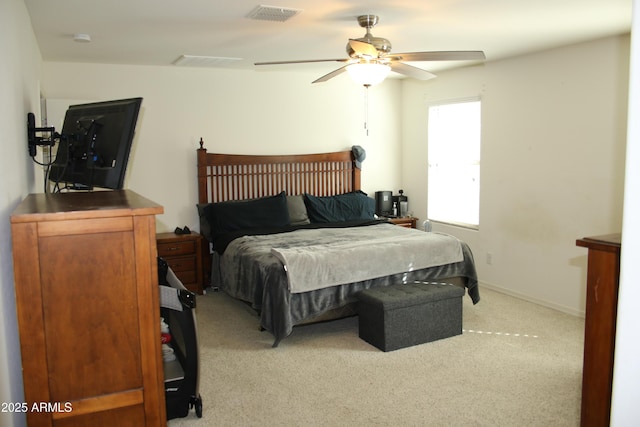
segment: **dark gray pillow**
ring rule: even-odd
[[[211,205],[211,203],[205,203],[203,204],[198,204],[196,205],[198,213],[199,218],[200,230],[200,234],[204,237],[210,242],[212,241],[211,230],[209,223],[206,217],[205,210],[207,206]]]
[[[300,225],[309,224],[310,222],[307,211],[304,201],[304,197],[301,195],[288,195],[287,198],[287,203],[289,216],[291,225]]]

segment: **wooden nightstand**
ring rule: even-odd
[[[164,233],[160,233],[156,235],[158,255],[165,260],[176,275],[187,289],[198,294],[204,294],[202,267],[202,253],[201,249],[202,241],[202,236],[196,232],[191,231],[191,234],[185,234],[179,235],[172,232]]]
[[[417,218],[413,217],[402,217],[398,218],[388,218],[389,221],[397,225],[408,228],[416,228]]]

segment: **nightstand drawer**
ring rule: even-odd
[[[156,236],[158,256],[164,259],[168,265],[185,287],[193,292],[200,294],[204,294],[203,268],[202,255],[203,251],[202,244],[202,237],[196,231],[189,234],[180,234],[170,233],[160,233]]]
[[[168,258],[164,258],[169,266],[175,273],[185,271],[196,271],[197,265],[195,255],[194,256],[180,257],[172,258],[174,257]]]
[[[191,254],[196,254],[198,249],[196,246],[196,241],[192,240],[186,240],[184,241],[180,241],[163,243],[159,242],[157,246],[158,250],[158,255],[161,257],[168,257]]]
[[[414,228],[410,222],[400,222],[402,223],[397,223],[396,225],[407,228]]]
[[[417,218],[413,217],[400,217],[396,218],[390,218],[389,221],[399,226],[400,226],[408,228],[416,228],[416,226]]]
[[[189,287],[188,285],[197,283],[196,274],[197,273],[193,270],[189,271],[174,271],[175,274],[185,287]]]

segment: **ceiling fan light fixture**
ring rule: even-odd
[[[351,78],[357,83],[364,86],[372,86],[381,83],[388,75],[391,69],[390,65],[374,62],[361,62],[359,63],[355,63],[347,66],[346,69]]]

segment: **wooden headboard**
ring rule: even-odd
[[[354,155],[351,150],[339,152],[297,155],[240,155],[208,153],[201,138],[200,147],[197,151],[198,204],[255,198],[274,195],[284,191],[289,195],[308,193],[317,196],[330,196],[360,189],[360,168],[356,166]]]

